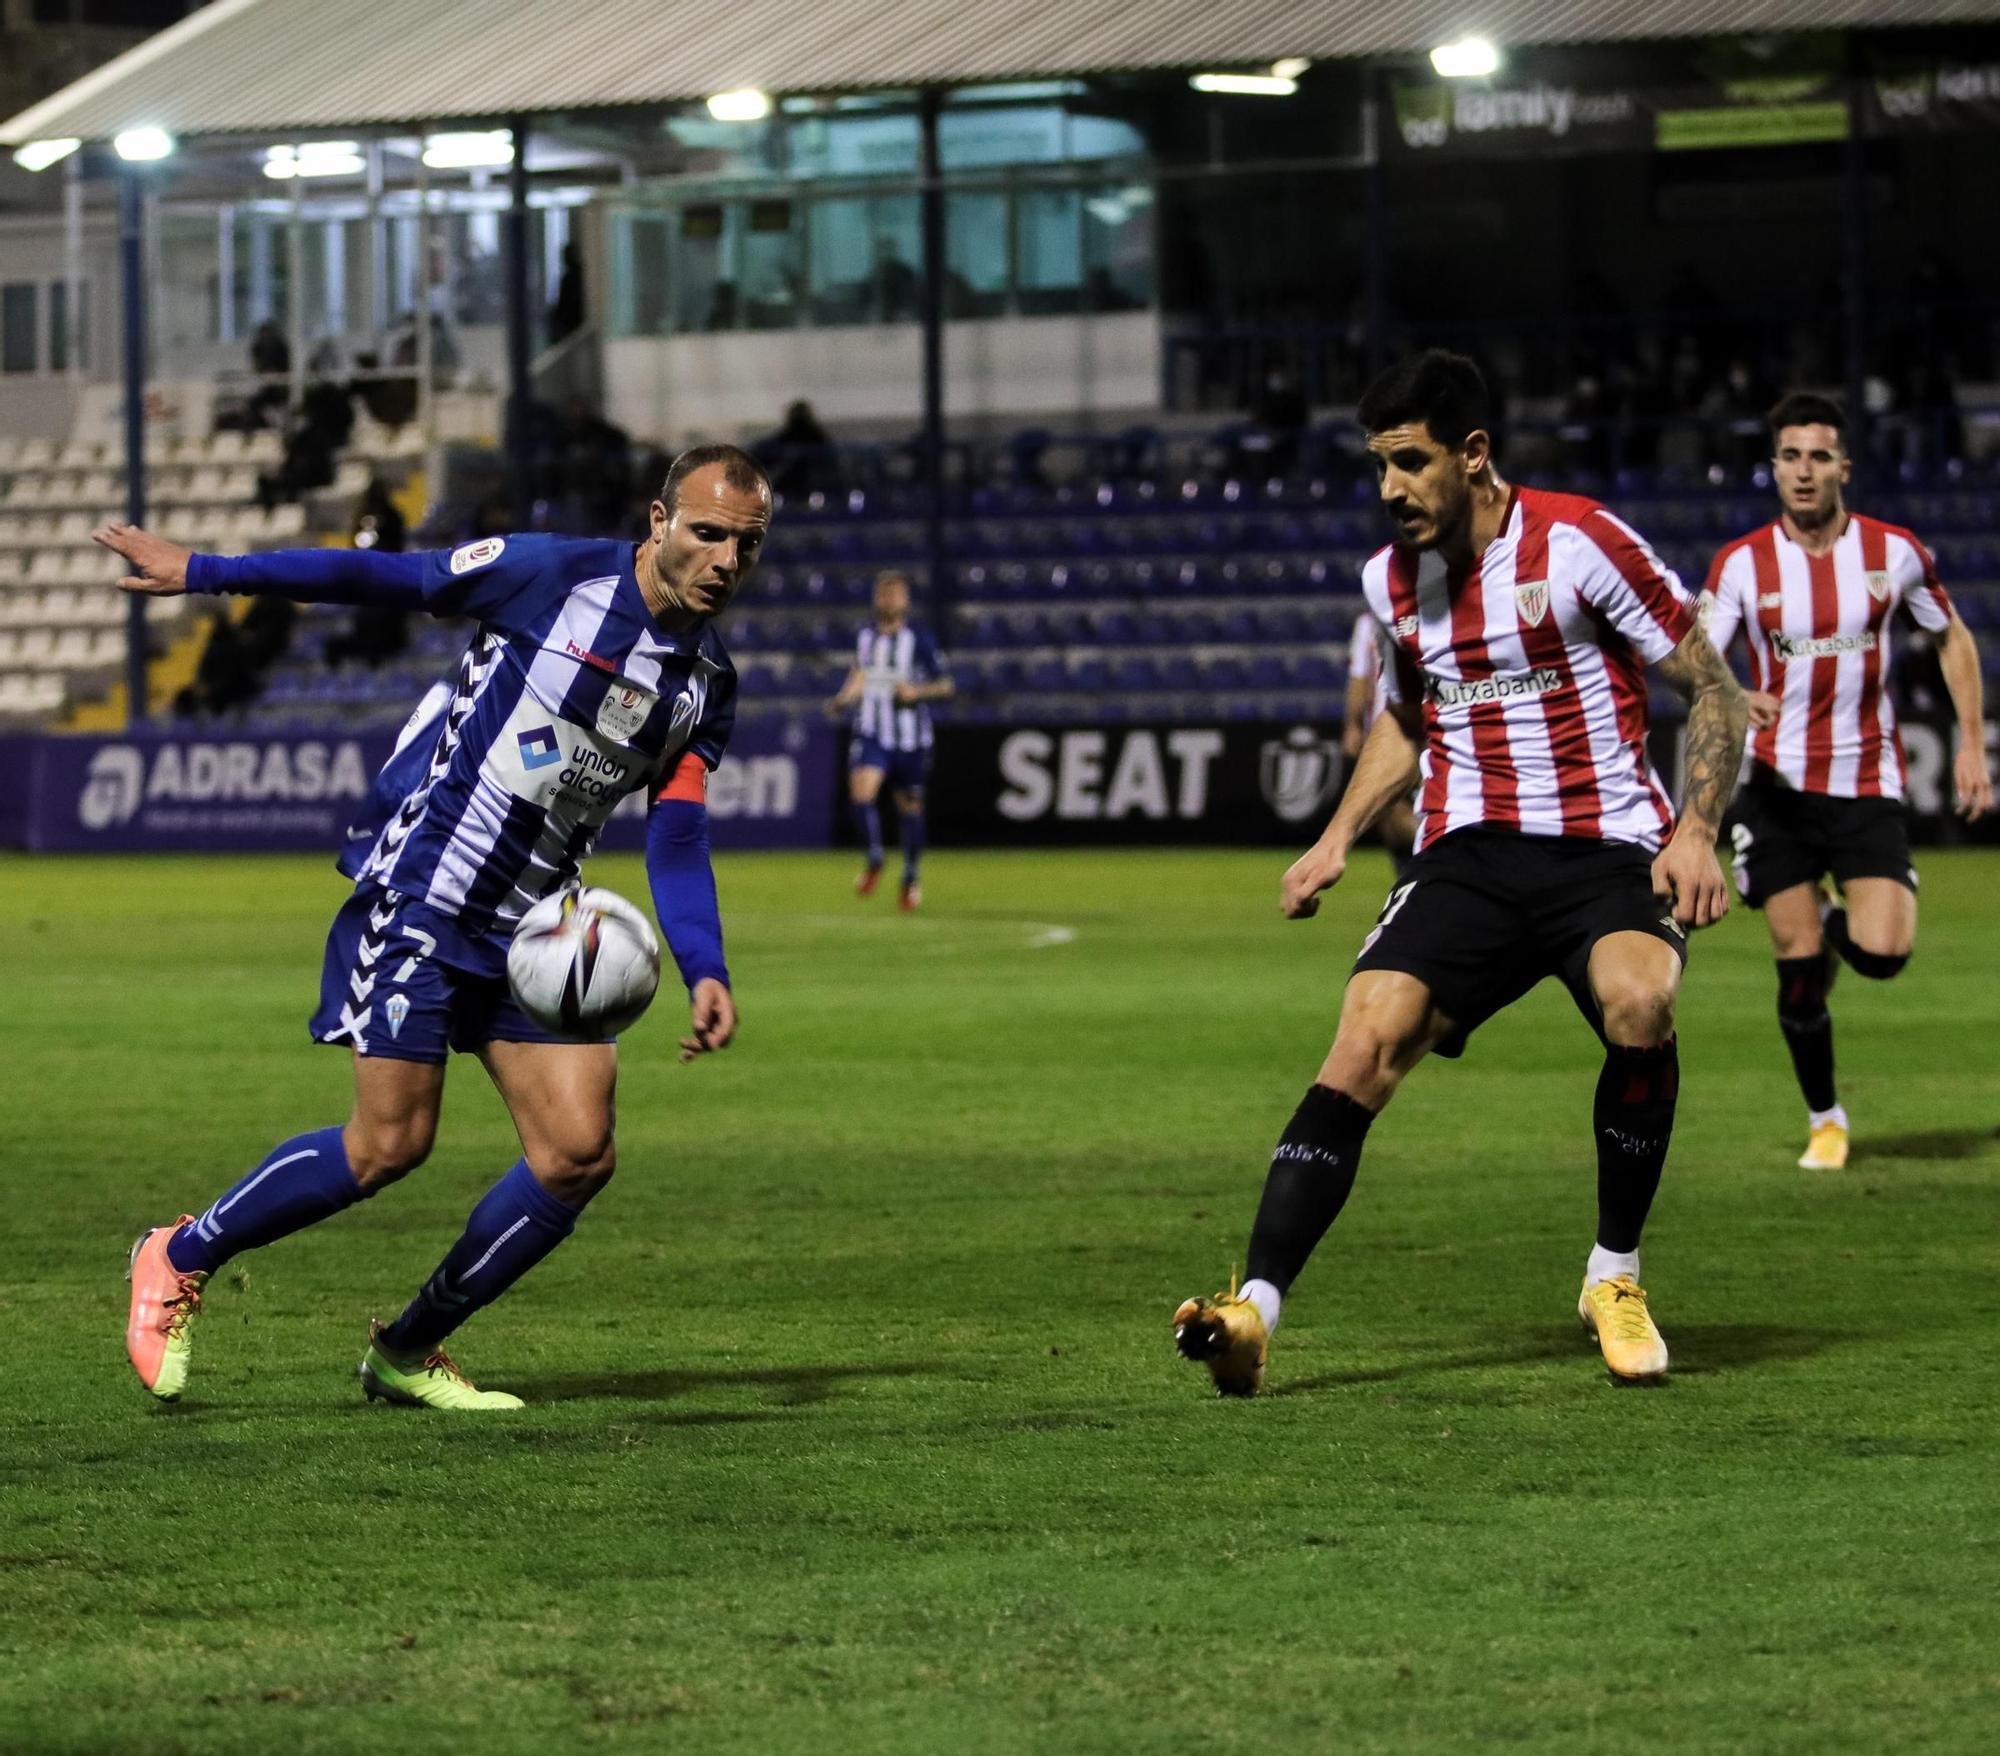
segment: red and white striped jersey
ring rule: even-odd
[[[1370,727],[1383,710],[1386,688],[1382,655],[1382,636],[1380,627],[1371,612],[1365,609],[1356,617],[1351,632],[1348,663],[1350,680],[1365,682],[1370,688],[1370,699],[1363,726]]]
[[[1656,850],[1673,826],[1673,809],[1646,755],[1647,697],[1644,666],[1667,657],[1695,625],[1694,600],[1639,536],[1602,506],[1584,498],[1516,488],[1497,536],[1466,575],[1453,578],[1442,555],[1391,544],[1364,567],[1363,586],[1371,610],[1385,631],[1387,694],[1396,701],[1422,700],[1426,735],[1418,794],[1418,849],[1453,830],[1477,824],[1529,834],[1629,843]]]
[[[1714,646],[1725,654],[1740,628],[1749,648],[1753,688],[1779,697],[1781,714],[1775,725],[1752,734],[1751,766],[1802,792],[1848,797],[1904,797],[1904,761],[1888,680],[1890,657],[1889,622],[1899,604],[1906,605],[1921,628],[1941,633],[1953,614],[1926,548],[1907,530],[1852,513],[1830,552],[1811,555],[1774,522],[1731,543],[1716,555],[1705,590],[1703,611]]]

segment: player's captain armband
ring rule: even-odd
[[[707,766],[698,754],[688,751],[680,756],[672,773],[653,794],[655,802],[679,801],[705,805]]]
[[[452,575],[457,576],[489,564],[500,556],[505,547],[505,538],[495,536],[482,539],[462,545],[452,551],[449,560],[449,570]]]

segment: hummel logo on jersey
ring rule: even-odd
[[[1518,613],[1522,622],[1529,626],[1539,625],[1545,617],[1549,603],[1549,589],[1547,579],[1517,582],[1514,589]]]
[[[518,734],[517,739],[523,767],[529,770],[539,769],[561,760],[563,751],[551,725]]]
[[[1416,614],[1396,618],[1391,627],[1392,636],[1398,639],[1409,638],[1418,632],[1420,619]]]
[[[616,666],[612,662],[593,653],[572,639],[566,639],[565,648],[567,655],[601,671],[616,675]]]
[[[1553,667],[1544,667],[1520,676],[1498,676],[1462,681],[1426,677],[1425,691],[1432,702],[1443,707],[1486,704],[1543,695],[1561,689],[1563,682],[1561,673]]]

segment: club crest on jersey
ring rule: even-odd
[[[636,735],[645,723],[657,701],[657,696],[643,688],[615,682],[600,703],[596,717],[596,729],[603,736],[617,742],[626,742]]]
[[[1532,581],[1518,581],[1514,588],[1518,614],[1522,622],[1529,626],[1539,625],[1546,616],[1549,603],[1548,580],[1544,579]]]
[[[401,1027],[408,1015],[411,1004],[405,995],[399,993],[390,996],[385,1005],[385,1012],[392,1038],[399,1038]]]
[[[1867,571],[1865,576],[1868,591],[1872,599],[1879,604],[1886,602],[1889,596],[1892,582],[1891,575],[1887,570],[1874,569]]]
[[[450,572],[455,576],[488,564],[499,557],[505,546],[505,538],[490,537],[462,545],[452,552],[449,563]]]

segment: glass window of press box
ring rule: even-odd
[[[667,126],[689,165],[688,174],[636,189],[611,209],[611,329],[618,334],[693,333],[916,322],[921,310],[920,126],[912,98],[904,96],[789,101],[763,124],[714,123],[704,116],[675,119]],[[1043,88],[1008,87],[1005,103],[976,90],[954,95],[939,117],[939,154],[945,180],[946,314],[956,319],[1142,309],[1154,304],[1154,198],[1144,137],[1130,122],[1081,109],[1082,85],[1053,83]]]

